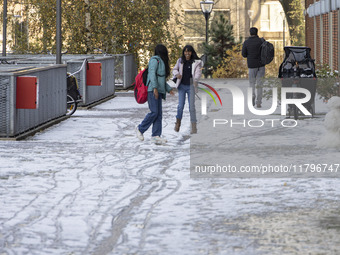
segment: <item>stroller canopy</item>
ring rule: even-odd
[[[302,46],[301,47],[297,46],[287,46],[283,48],[285,52],[285,57],[279,69],[279,78],[286,77],[290,77],[293,72],[294,68],[299,70],[297,71],[302,74],[304,73],[311,74],[316,78],[314,60],[312,59],[310,54],[311,50],[311,48]]]
[[[310,56],[311,48],[307,47],[290,46],[286,46],[285,48],[284,46],[285,55],[285,59],[288,59],[296,62],[300,62],[306,59],[311,59],[311,54]]]

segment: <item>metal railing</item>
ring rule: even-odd
[[[92,61],[92,60],[101,59],[114,58],[114,74],[115,88],[121,88],[125,89],[130,88],[137,74],[137,65],[133,54],[112,54],[108,55],[94,54],[73,54],[67,54],[62,56],[62,63],[66,64],[71,61],[81,60],[86,58]],[[37,55],[26,54],[28,55],[9,55],[6,57],[0,58],[0,63],[30,64],[38,64],[36,65],[45,64],[55,64],[55,56],[43,54]]]

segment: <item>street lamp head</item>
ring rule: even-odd
[[[201,1],[200,3],[202,12],[205,14],[210,14],[212,10],[214,3],[213,1],[209,0],[204,0],[206,1]]]

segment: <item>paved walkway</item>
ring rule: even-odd
[[[145,135],[145,141],[141,142],[135,138],[134,127],[148,111],[146,105],[136,105],[131,93],[117,93],[117,97],[89,110],[79,110],[70,118],[23,141],[0,141],[0,254],[153,254],[192,254],[340,254],[340,198],[339,179],[312,178],[190,178],[190,137],[188,109],[186,109],[180,134],[173,131],[177,97],[168,97],[164,105],[163,133],[169,141],[165,146],[158,146],[151,143],[149,130]],[[299,141],[299,149],[305,159],[320,158],[320,162],[333,158],[339,158],[339,151],[335,149],[321,149],[316,146],[318,139],[322,137],[323,114],[317,118],[302,120],[296,132],[261,130],[247,130],[247,137],[238,129],[227,129],[231,136],[229,156],[267,158],[278,163],[280,156],[283,164],[289,158],[301,164],[301,155],[292,155],[293,141]],[[248,86],[246,81],[208,80],[209,84],[220,84],[230,82],[244,89]],[[276,136],[281,137],[282,133],[290,141],[279,146],[268,143]],[[208,112],[214,112],[213,106],[208,106]]]

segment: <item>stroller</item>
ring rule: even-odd
[[[279,73],[278,77],[281,78],[282,83],[282,87],[298,87],[307,89],[311,93],[311,97],[309,101],[302,105],[311,113],[313,118],[315,111],[315,102],[316,86],[317,82],[316,79],[315,66],[314,59],[311,58],[310,53],[311,49],[308,47],[286,46],[285,48],[284,46],[285,56],[284,60],[279,68]],[[290,118],[293,114],[295,120],[299,118],[297,117],[303,113],[293,104],[290,105],[288,105],[288,113]],[[288,93],[286,98],[303,98],[305,94],[299,93]]]

